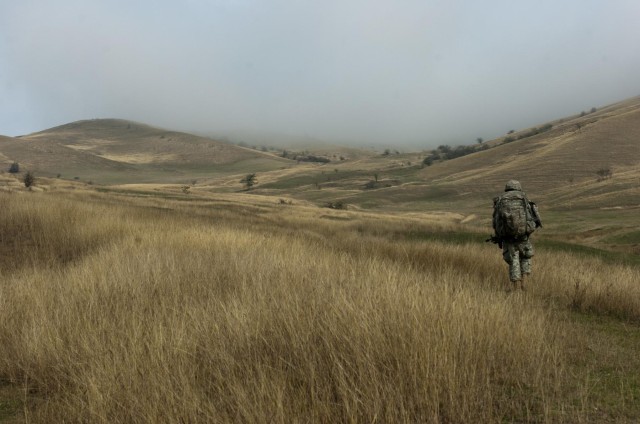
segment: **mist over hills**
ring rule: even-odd
[[[385,152],[321,144],[303,144],[299,152],[283,157],[283,151],[259,146],[245,147],[206,137],[168,130],[122,119],[99,119],[74,122],[20,137],[0,137],[0,161],[6,169],[14,161],[39,176],[88,181],[104,185],[130,183],[181,183],[198,181],[198,185],[210,191],[236,191],[242,189],[238,176],[250,173],[259,173],[259,182],[251,192],[266,195],[288,195],[313,202],[339,201],[362,207],[406,207],[411,209],[442,207],[443,203],[462,202],[471,207],[482,204],[509,179],[520,179],[527,191],[559,208],[578,205],[600,207],[631,207],[640,205],[640,191],[637,183],[640,172],[640,97],[635,97],[603,108],[541,124],[539,128],[526,128],[493,140],[467,147],[469,153],[452,159],[443,151],[429,167],[423,161],[431,152],[402,153],[395,151]],[[301,154],[319,155],[329,162],[319,163],[300,161]],[[597,172],[609,169],[613,178],[599,178]]]
[[[508,179],[519,179],[528,192],[556,208],[580,207],[635,207],[640,205],[640,191],[637,184],[640,172],[640,98],[636,97],[599,109],[541,124],[536,128],[528,128],[467,148],[472,153],[451,159],[447,158],[447,153],[439,152],[439,158],[428,167],[423,164],[424,158],[433,153],[419,152],[411,154],[377,154],[353,163],[342,164],[333,171],[307,170],[297,173],[295,180],[289,173],[278,178],[276,170],[273,174],[273,180],[255,190],[267,194],[290,192],[313,201],[337,199],[346,203],[370,207],[409,208],[413,209],[458,207],[479,208],[500,191]],[[598,173],[605,170],[610,171],[612,177],[601,178]]]

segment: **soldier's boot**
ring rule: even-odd
[[[523,274],[521,278],[520,285],[520,287],[522,291],[526,291],[527,290],[527,286],[525,283],[527,280],[528,282],[528,274]]]
[[[510,280],[507,285],[506,290],[507,293],[509,293],[517,289],[519,280]]]

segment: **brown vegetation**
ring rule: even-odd
[[[536,257],[535,281],[528,293],[508,296],[501,290],[507,275],[498,251],[482,245],[421,241],[416,235],[447,233],[461,229],[445,216],[429,220],[261,202],[251,202],[251,196],[194,202],[58,192],[0,194],[0,277],[0,380],[27,394],[23,417],[33,422],[575,422],[596,419],[589,405],[593,391],[582,368],[575,371],[573,353],[582,347],[584,334],[568,339],[564,335],[579,333],[569,319],[572,309],[640,320],[639,272],[569,255],[543,253]]]
[[[0,160],[6,157],[23,165],[40,175],[53,177],[60,172],[70,178],[77,176],[85,180],[96,180],[101,183],[149,181],[175,182],[181,177],[189,180],[204,173],[210,175],[216,173],[216,167],[226,171],[238,164],[255,167],[259,170],[278,169],[287,161],[274,155],[239,147],[232,144],[190,134],[165,130],[129,121],[112,119],[97,119],[75,122],[17,138],[0,137]]]

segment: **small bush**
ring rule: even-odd
[[[476,152],[477,150],[475,146],[457,146],[454,148],[449,150],[446,154],[446,158],[448,159],[452,159],[468,155]]]
[[[240,182],[244,184],[247,190],[251,189],[257,182],[256,173],[246,175],[242,180],[241,178]]]
[[[17,162],[14,162],[10,165],[9,169],[9,173],[18,173],[20,172],[20,168],[18,163]]]
[[[536,128],[534,128],[524,133],[518,137],[518,139],[522,139],[530,137],[538,134],[538,129]]]
[[[23,180],[25,187],[29,188],[35,185],[35,179],[33,175],[29,170],[24,176]]]
[[[331,209],[333,209],[342,210],[347,209],[347,205],[341,201],[336,201],[334,202],[329,202],[324,206]]]
[[[542,133],[551,130],[553,126],[552,124],[546,124],[539,128],[539,133]]]
[[[601,182],[612,177],[612,170],[609,168],[600,168],[600,169],[595,172],[598,176],[598,177],[597,181]]]

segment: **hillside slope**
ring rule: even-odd
[[[59,174],[64,176],[79,175],[83,178],[95,178],[107,183],[139,181],[178,181],[200,175],[235,172],[246,167],[263,170],[276,169],[289,161],[269,154],[185,133],[165,130],[134,122],[114,119],[100,119],[75,122],[21,137],[3,137],[0,141],[0,159],[7,163],[15,161],[41,175],[53,176]]]
[[[253,193],[274,196],[288,196],[319,204],[340,201],[357,207],[402,210],[447,210],[465,208],[471,213],[484,208],[509,179],[519,179],[531,197],[557,209],[584,208],[640,207],[640,97],[635,97],[589,113],[540,124],[545,131],[526,129],[485,143],[485,149],[454,159],[436,161],[430,166],[423,166],[422,161],[428,152],[386,155],[359,151],[357,156],[341,160],[334,147],[323,153],[332,161],[326,164],[297,162],[272,154],[188,134],[165,130],[129,121],[111,119],[79,121],[18,138],[0,137],[0,161],[7,166],[17,160],[23,169],[34,170],[38,175],[89,180],[102,184],[143,183],[191,183],[195,180],[210,192],[242,190],[239,180],[245,173],[259,173]],[[611,170],[612,177],[599,181],[598,170]],[[317,154],[323,147],[315,146],[311,151]]]
[[[615,172],[638,168],[640,163],[640,96],[585,116],[564,120],[555,125],[549,131],[453,160],[444,162],[424,169],[420,176],[430,183],[445,184],[473,189],[473,191],[488,192],[503,185],[506,180],[513,178],[522,180],[530,191],[542,193],[579,182],[597,180],[597,171],[604,168]]]
[[[636,97],[581,116],[568,117],[542,125],[546,130],[534,135],[532,129],[524,129],[511,135],[512,141],[504,137],[486,142],[487,148],[459,158],[436,162],[430,166],[422,166],[421,161],[428,153],[383,156],[379,155],[345,163],[313,168],[300,168],[295,171],[276,171],[262,176],[263,185],[257,187],[257,192],[270,195],[289,194],[316,202],[342,201],[349,204],[370,208],[392,208],[398,210],[466,208],[472,210],[485,207],[509,179],[518,179],[532,197],[556,208],[564,208],[579,205],[584,208],[627,207],[640,204],[640,191],[638,182],[640,177],[640,97]],[[598,170],[611,170],[612,177],[599,182]]]

